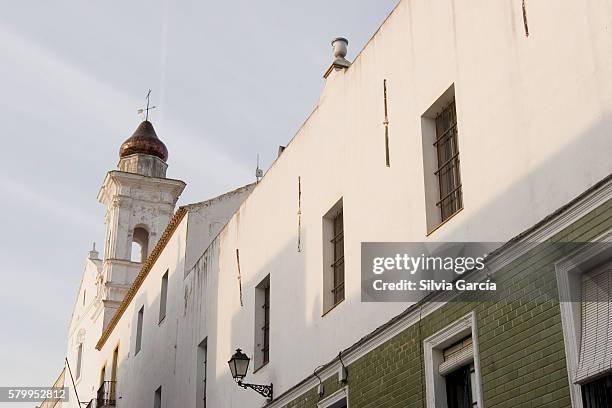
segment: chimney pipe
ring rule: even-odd
[[[339,70],[348,68],[350,66],[350,62],[345,58],[347,54],[348,40],[342,37],[338,37],[331,42],[333,49],[333,61],[331,65],[324,75],[324,78],[327,78],[333,70]]]

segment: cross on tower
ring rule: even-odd
[[[149,89],[146,96],[147,103],[146,108],[142,108],[138,109],[138,113],[140,114],[145,113],[145,121],[148,121],[148,116],[149,110],[155,109],[157,107],[155,106],[151,106],[150,108],[150,98],[151,90]]]

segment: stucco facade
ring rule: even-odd
[[[338,352],[348,350],[346,363],[350,372],[348,400],[351,406],[426,406],[423,371],[413,368],[422,359],[421,340],[453,321],[473,312],[480,344],[481,403],[485,406],[569,406],[570,393],[558,304],[541,312],[552,343],[541,346],[554,349],[554,371],[540,387],[502,390],[497,382],[506,381],[504,369],[487,358],[507,346],[488,338],[489,311],[484,306],[448,304],[447,309],[430,310],[418,338],[413,323],[366,346],[359,343],[415,305],[400,303],[361,303],[360,246],[362,242],[480,241],[505,242],[539,225],[545,233],[534,236],[540,240],[551,239],[555,234],[587,225],[593,232],[573,239],[591,239],[609,227],[610,180],[601,182],[612,173],[612,38],[607,28],[612,25],[612,4],[609,0],[557,1],[553,10],[546,2],[527,2],[529,37],[525,31],[521,1],[402,0],[349,67],[330,70],[318,105],[259,183],[210,201],[185,207],[170,220],[163,240],[154,249],[104,331],[87,346],[87,386],[83,386],[81,401],[92,399],[102,365],[113,366],[113,355],[118,346],[116,406],[134,408],[150,406],[161,386],[162,407],[203,407],[203,398],[211,407],[259,407],[266,399],[236,386],[226,363],[237,347],[253,357],[257,287],[269,276],[270,298],[270,339],[269,362],[248,375],[249,382],[274,385],[274,406],[318,406],[313,370],[322,365],[327,396],[340,387],[336,380]],[[463,207],[444,223],[432,222],[431,198],[438,187],[430,179],[431,142],[427,138],[428,114],[442,98],[455,100]],[[341,202],[344,219],[345,299],[329,311],[324,305],[326,215]],[[161,283],[168,272],[166,313],[160,322]],[[597,228],[584,219],[594,214],[599,221]],[[572,202],[571,212],[557,212]],[[383,86],[386,80],[387,122]],[[556,213],[560,222],[545,218]],[[136,334],[140,314],[141,335]]]

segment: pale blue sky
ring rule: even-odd
[[[68,321],[86,256],[92,242],[104,242],[103,207],[95,198],[106,172],[116,167],[120,142],[130,136],[140,120],[135,110],[143,105],[146,89],[153,88],[153,103],[159,106],[150,117],[170,153],[168,177],[183,179],[188,185],[178,204],[200,201],[252,181],[258,152],[265,170],[275,156],[278,145],[288,142],[315,105],[323,85],[322,75],[331,61],[331,39],[339,35],[349,38],[349,60],[354,57],[383,21],[398,0],[315,0],[296,2],[274,0],[218,2],[187,0],[172,2],[166,0],[86,2],[81,1],[3,1],[0,16],[0,128],[3,168],[0,173],[1,223],[0,261],[3,267],[0,291],[0,325],[2,332],[0,386],[49,386],[63,365]]]

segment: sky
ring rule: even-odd
[[[263,170],[273,162],[279,145],[286,145],[315,106],[323,86],[323,74],[331,61],[331,40],[339,35],[349,38],[349,60],[359,52],[393,8],[398,0],[313,0],[298,2],[275,0],[235,0],[231,2],[150,0],[89,2],[32,0],[3,2],[0,17],[0,140],[2,145],[0,262],[3,268],[0,289],[0,325],[2,332],[0,386],[49,386],[63,367],[69,320],[87,254],[93,242],[104,243],[104,207],[95,200],[106,172],[117,167],[119,145],[131,135],[141,119],[136,110],[144,106],[146,90],[152,89],[152,104],[158,106],[149,117],[169,150],[168,177],[184,180],[188,185],[178,204],[201,201],[253,181],[258,153]]]

